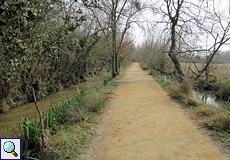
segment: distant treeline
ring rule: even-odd
[[[214,58],[212,62],[214,64],[223,64],[230,63],[230,51],[223,51],[225,52],[221,52],[217,54]],[[200,63],[206,63],[207,59],[207,57],[205,56],[201,56],[197,55],[192,58],[193,59],[186,57],[182,57],[180,60],[181,63],[187,63],[191,62]]]

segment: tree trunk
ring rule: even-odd
[[[182,5],[184,2],[184,0],[179,1],[179,0],[177,2],[177,8],[175,8],[175,6],[172,7],[175,9],[175,16],[172,16],[172,8],[170,8],[171,2],[170,0],[165,0],[165,1],[167,5],[167,9],[169,18],[171,22],[171,44],[170,49],[168,53],[168,55],[171,59],[175,66],[177,72],[182,82],[185,78],[185,76],[184,74],[181,66],[179,61],[176,56],[176,28],[178,21],[180,13],[180,9]],[[174,3],[172,4],[174,5]]]
[[[176,32],[175,28],[177,23],[177,20],[176,19],[171,17],[172,24],[171,31],[171,46],[168,54],[171,59],[173,62],[175,66],[177,72],[181,80],[181,82],[185,79],[185,75],[184,74],[181,66],[179,61],[176,56],[175,49],[176,51]]]
[[[118,64],[118,53],[116,53],[115,56],[115,69],[116,75],[119,75]]]
[[[182,68],[179,61],[174,53],[170,53],[170,51],[168,55],[169,55],[169,56],[173,62],[175,66],[177,72],[182,82],[184,80],[185,76],[183,72]]]
[[[112,59],[112,76],[115,77],[116,77],[115,66],[115,59],[113,54]]]
[[[112,71],[113,77],[116,77],[117,73],[117,61],[116,46],[116,35],[117,37],[116,28],[116,7],[117,7],[114,1],[112,1],[113,5],[112,12],[111,10],[112,20]]]
[[[119,71],[121,68],[120,69],[121,66],[121,59],[119,59],[118,65]]]
[[[39,114],[39,116],[41,124],[42,138],[42,143],[41,141],[42,145],[40,146],[46,146],[45,143],[44,137],[45,139],[44,127],[43,123],[42,114],[39,108],[36,98],[34,88],[33,90],[33,95],[36,108]]]

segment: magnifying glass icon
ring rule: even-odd
[[[9,141],[8,141],[4,143],[3,147],[4,151],[8,153],[12,153],[16,158],[18,155],[14,150],[15,150],[15,146],[13,142]]]

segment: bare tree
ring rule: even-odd
[[[175,65],[177,72],[181,79],[182,81],[185,77],[185,76],[183,72],[182,68],[178,59],[176,55],[176,27],[178,23],[179,15],[180,17],[181,8],[184,2],[184,0],[178,0],[177,3],[173,3],[175,2],[171,0],[164,0],[167,6],[168,17],[169,17],[171,24],[171,44],[170,49],[168,53],[169,56],[172,60]]]
[[[218,12],[215,8],[216,7],[214,1],[212,1],[212,4],[209,4],[212,8],[211,11],[206,9],[208,4],[202,3],[197,3],[189,1],[183,0],[165,0],[163,2],[158,0],[156,4],[155,2],[153,8],[154,13],[160,15],[161,19],[155,21],[155,25],[161,25],[166,24],[163,30],[166,34],[169,30],[170,31],[165,38],[170,40],[170,47],[168,51],[168,55],[171,59],[175,66],[175,68],[181,80],[185,79],[185,75],[183,71],[179,61],[179,57],[185,53],[190,53],[191,56],[198,55],[208,51],[208,58],[206,64],[201,70],[197,69],[198,72],[193,71],[196,75],[195,79],[198,79],[208,68],[211,62],[216,54],[220,49],[229,39],[229,29],[230,25],[228,21],[224,22],[223,15]],[[208,48],[205,44],[206,37],[203,35],[208,35],[209,39],[208,38],[209,43]],[[161,4],[158,8],[157,3]]]
[[[131,24],[135,22],[135,17],[140,10],[141,12],[142,6],[141,8],[140,2],[132,0],[102,0],[100,4],[101,5],[100,12],[97,10],[91,8],[92,15],[95,17],[95,20],[98,24],[104,36],[107,37],[107,43],[110,49],[109,49],[111,54],[112,62],[112,72],[114,77],[119,74],[118,69],[118,61],[119,55],[123,41],[128,29],[130,28]]]
[[[207,54],[206,57],[207,58],[206,63],[202,69],[198,69],[195,62],[193,60],[193,63],[195,66],[197,70],[197,72],[196,72],[190,68],[195,75],[196,75],[195,79],[197,79],[205,72],[206,72],[214,58],[223,46],[224,45],[230,40],[230,31],[229,33],[230,27],[230,22],[225,16],[223,13],[219,12],[215,9],[215,4],[213,0],[212,8],[212,12],[208,11],[207,15],[202,18],[206,20],[204,21],[203,22],[199,20],[196,21],[196,25],[200,30],[200,34],[204,33],[207,34],[207,39],[206,43],[210,43],[208,44],[210,45],[206,44],[206,49],[203,45],[200,50],[202,51],[206,51]]]

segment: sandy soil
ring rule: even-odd
[[[133,160],[137,159],[144,160],[206,160],[216,160],[227,159],[226,156],[222,155],[216,147],[207,136],[203,135],[187,116],[185,115],[183,110],[176,103],[171,101],[166,92],[164,92],[158,84],[145,72],[141,70],[138,63],[134,63],[128,70],[118,90],[110,101],[108,109],[105,112],[101,117],[94,129],[94,134],[88,147],[77,159],[81,159],[88,160],[92,159],[109,160]]]

